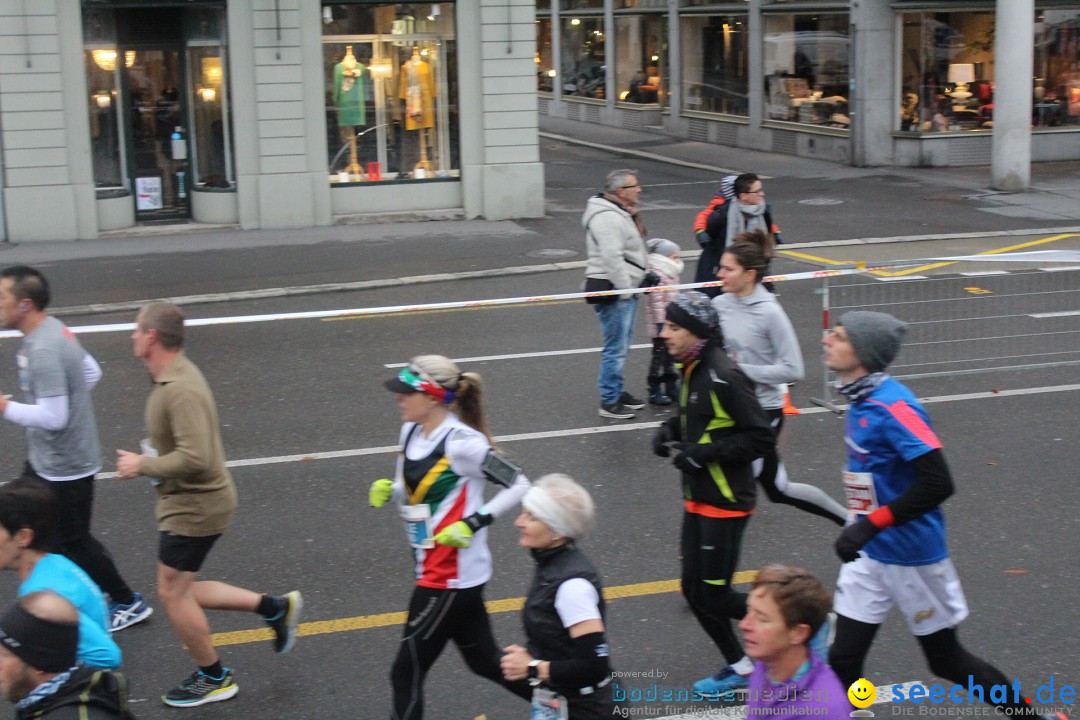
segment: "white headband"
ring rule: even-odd
[[[540,487],[533,485],[522,498],[522,507],[539,520],[548,526],[555,534],[574,539],[574,533],[569,530],[564,511],[558,502]]]

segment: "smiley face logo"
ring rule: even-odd
[[[873,704],[876,698],[876,689],[874,685],[864,678],[861,678],[849,687],[847,695],[851,704],[857,708],[865,708]]]

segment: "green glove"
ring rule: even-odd
[[[373,482],[369,491],[369,503],[371,507],[380,508],[391,498],[393,485],[392,481],[388,479],[382,478]]]
[[[437,544],[458,548],[468,548],[471,544],[471,540],[474,534],[474,532],[465,521],[458,521],[444,528],[435,535],[434,540]]]

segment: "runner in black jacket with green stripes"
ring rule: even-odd
[[[751,462],[771,450],[775,441],[767,416],[756,399],[753,383],[725,353],[717,315],[706,294],[686,291],[667,307],[666,323],[661,335],[682,369],[682,385],[679,395],[679,415],[661,424],[654,440],[654,453],[665,458],[675,451],[673,462],[681,472],[685,506],[681,546],[683,561],[682,590],[693,612],[728,664],[718,673],[695,683],[694,690],[709,697],[745,686],[754,664],[744,656],[730,619],[741,619],[746,613],[746,594],[732,592],[731,585],[738,559],[743,534],[756,503],[756,487]]]

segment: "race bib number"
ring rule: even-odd
[[[864,472],[843,472],[843,483],[848,509],[856,515],[868,515],[879,507],[875,489],[872,474]]]
[[[568,720],[568,705],[565,698],[552,691],[534,687],[532,698],[531,720]]]
[[[431,549],[435,547],[432,530],[432,522],[430,508],[426,503],[416,505],[404,505],[400,507],[401,518],[404,522],[409,543],[411,547],[418,549]]]

